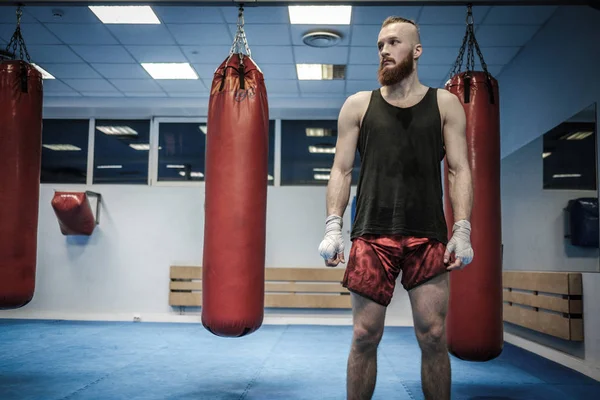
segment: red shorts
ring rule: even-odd
[[[388,306],[391,301],[394,292],[396,280],[402,270],[401,283],[406,290],[410,290],[423,283],[447,271],[443,259],[446,246],[436,239],[395,236],[366,235],[353,240],[347,266],[343,280],[342,285],[351,291],[370,299],[384,306]]]

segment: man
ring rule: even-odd
[[[421,350],[421,367],[422,389],[426,399],[441,400],[450,399],[451,373],[445,337],[445,322],[448,300],[448,272],[462,268],[471,262],[473,255],[470,239],[470,216],[472,204],[472,180],[467,155],[466,118],[462,104],[456,96],[443,89],[428,88],[420,83],[417,70],[417,62],[422,52],[418,28],[414,22],[398,17],[390,17],[384,21],[377,41],[380,63],[378,79],[382,87],[371,92],[359,92],[349,97],[340,111],[336,152],[327,191],[327,205],[326,234],[318,249],[327,266],[333,267],[345,262],[342,228],[342,216],[348,204],[355,153],[358,147],[361,159],[361,168],[357,191],[356,215],[351,235],[352,245],[342,285],[351,291],[353,310],[353,334],[347,369],[347,398],[353,400],[371,399],[375,388],[377,369],[377,349],[383,334],[386,309],[392,298],[396,279],[402,271],[401,285],[408,291],[412,309],[415,333]],[[445,155],[449,168],[449,191],[454,215],[453,234],[449,242],[443,206],[441,163]]]

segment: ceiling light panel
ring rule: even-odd
[[[150,6],[89,6],[89,9],[105,24],[160,24],[160,22],[156,15]]]

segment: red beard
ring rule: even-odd
[[[399,63],[390,67],[384,68],[383,63],[387,60],[392,60],[390,59],[385,59],[381,61],[378,71],[378,80],[382,86],[390,86],[399,83],[407,77],[413,72],[414,68],[414,60],[411,54]]]

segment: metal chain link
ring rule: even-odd
[[[9,52],[12,45],[12,53],[14,58],[18,57],[17,56],[17,49],[18,47],[20,59],[23,60],[24,55],[29,63],[31,63],[31,59],[29,54],[23,37],[21,31],[21,21],[23,13],[21,6],[19,5],[16,12],[17,20],[17,26],[15,31],[11,39],[7,45],[6,52]]]
[[[251,57],[251,52],[248,44],[244,27],[243,5],[241,5],[239,9],[237,25],[237,29],[234,41],[230,50],[229,59],[234,53],[239,53],[243,56],[243,50],[245,50],[248,57]]]
[[[475,51],[479,58],[485,73],[488,77],[490,76],[482,53],[476,38],[475,36],[474,23],[474,18],[472,10],[472,4],[468,4],[467,9],[466,23],[467,27],[459,53],[451,72],[451,77],[461,72],[462,65],[465,52],[467,52],[466,69],[467,73],[475,69]]]

